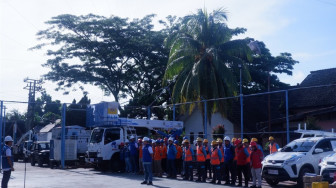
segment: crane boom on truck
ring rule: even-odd
[[[110,169],[116,171],[120,170],[120,149],[119,147],[122,142],[128,141],[128,139],[131,136],[137,137],[136,132],[136,128],[161,129],[169,130],[172,129],[183,129],[183,122],[179,121],[151,120],[144,119],[140,119],[120,118],[117,111],[118,107],[118,103],[107,103],[106,102],[93,105],[89,106],[87,112],[87,127],[93,128],[90,138],[88,146],[88,150],[86,156],[86,162],[92,164],[101,169]]]

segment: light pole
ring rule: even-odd
[[[242,85],[242,66],[240,63],[238,66],[240,70],[240,100],[241,116],[241,139],[243,139],[243,100]]]

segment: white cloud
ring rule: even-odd
[[[299,84],[306,78],[307,74],[303,73],[305,72],[301,70],[294,70],[293,73],[293,75],[291,76],[283,74],[278,75],[279,78],[281,82],[283,82],[291,85],[295,85]]]

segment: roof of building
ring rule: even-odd
[[[289,92],[289,108],[309,108],[324,107],[334,105],[336,105],[336,67],[331,69],[325,69],[321,70],[313,71],[306,77],[298,87],[303,89],[294,90]],[[320,86],[318,87],[312,87],[314,86]]]

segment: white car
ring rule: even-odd
[[[320,174],[323,178],[324,181],[329,181],[330,183],[334,182],[336,174],[336,153],[334,153],[325,157],[319,165],[320,169]],[[336,152],[336,150],[334,151]]]
[[[304,174],[309,173],[313,173],[318,174],[319,170],[319,164],[325,156],[332,154],[334,149],[336,149],[336,137],[311,137],[307,138],[301,138],[293,141],[283,147],[280,151],[270,155],[266,156],[262,163],[263,165],[262,170],[262,174],[267,183],[272,186],[277,185],[281,181],[285,181],[289,180],[293,181],[297,181],[299,187],[303,187],[303,181],[302,181]]]

